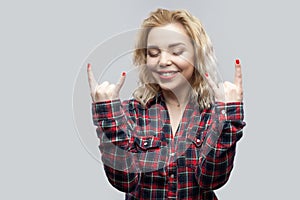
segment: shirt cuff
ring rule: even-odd
[[[99,125],[99,121],[104,121],[108,123],[113,120],[113,121],[118,122],[118,121],[120,122],[116,124],[122,123],[121,122],[124,115],[124,114],[121,101],[119,100],[121,99],[117,99],[113,100],[109,100],[98,102],[92,103],[92,110],[93,120],[95,125]]]
[[[242,120],[244,119],[244,115],[243,102],[230,102],[226,103],[222,102],[216,102],[215,109],[215,113],[219,118],[219,120],[224,121],[231,121]]]

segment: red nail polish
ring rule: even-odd
[[[122,72],[122,76],[125,76],[126,74],[126,72]]]
[[[238,59],[235,60],[236,64],[240,64],[240,60]]]
[[[87,65],[88,70],[89,68],[90,70],[91,65],[89,62]]]
[[[205,73],[205,76],[208,77],[208,73]]]

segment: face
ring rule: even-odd
[[[160,86],[164,90],[168,90],[185,89],[190,86],[191,77],[192,77],[194,69],[194,53],[193,46],[184,28],[179,22],[175,24],[169,24],[165,26],[152,28],[148,35],[147,46],[147,68],[151,71],[153,76],[155,80]]]

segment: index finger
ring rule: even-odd
[[[241,65],[239,59],[236,59],[235,66],[235,80],[234,78],[235,85],[239,87],[240,88],[242,88],[242,74]]]
[[[94,91],[97,84],[97,82],[95,78],[91,68],[91,64],[88,64],[87,67],[88,80],[91,92],[92,92]]]

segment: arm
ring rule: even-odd
[[[196,178],[200,186],[200,187],[211,190],[213,189],[217,189],[224,185],[228,180],[231,172],[233,168],[236,146],[237,141],[241,138],[243,133],[242,130],[246,123],[243,120],[244,116],[243,109],[243,103],[239,102],[234,102],[230,103],[218,103],[216,110],[216,114],[211,114],[214,116],[218,116],[217,122],[213,116],[212,119],[212,125],[211,123],[213,134],[218,135],[219,127],[217,126],[222,126],[222,131],[216,143],[211,147],[209,143],[212,141],[207,141],[208,144],[203,144],[209,146],[210,151],[208,152],[207,156],[200,160],[197,168],[196,169]]]
[[[131,142],[131,130],[132,132],[134,127],[132,121],[127,118],[122,107],[120,100],[110,100],[97,103],[93,103],[92,107],[93,119],[94,123],[97,127],[97,134],[100,141],[99,147],[101,152],[101,158],[104,165],[104,169],[107,177],[110,183],[116,188],[121,191],[125,192],[129,192],[133,190],[136,186],[139,180],[139,176],[136,172],[137,168],[131,153],[130,154],[130,149],[133,149],[133,142]]]
[[[211,116],[211,127],[212,134],[207,134],[212,136],[212,140],[207,140],[209,148],[208,154],[203,156],[200,160],[199,166],[196,170],[196,177],[201,187],[209,189],[216,189],[222,186],[227,182],[233,167],[233,165],[237,141],[242,137],[242,130],[245,125],[244,119],[243,102],[242,74],[240,61],[237,59],[235,63],[235,72],[234,83],[226,82],[217,84],[212,80],[208,74],[206,74],[207,80],[214,93],[216,104]],[[220,135],[220,138],[215,137]],[[214,142],[218,139],[216,143]]]
[[[139,175],[134,172],[135,167],[131,155],[128,151],[130,147],[130,128],[129,123],[127,123],[119,98],[119,92],[125,81],[126,74],[124,71],[119,81],[115,84],[111,84],[108,82],[103,82],[102,84],[98,84],[91,69],[91,65],[88,63],[87,68],[88,79],[91,95],[93,101],[92,110],[94,123],[97,127],[97,133],[100,140],[100,145],[99,147],[102,154],[102,160],[104,164],[105,172],[111,184],[120,191],[127,192],[133,190],[138,182]]]

